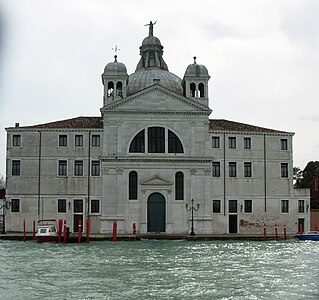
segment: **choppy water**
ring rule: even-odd
[[[31,241],[0,241],[0,283],[0,299],[295,299],[319,299],[319,242],[301,242],[292,240],[290,241],[224,241],[141,241],[127,242],[121,241],[114,243],[107,241],[84,244],[38,244]]]

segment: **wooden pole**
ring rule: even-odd
[[[91,219],[87,218],[86,223],[86,242],[89,243],[90,235],[90,220]]]
[[[64,220],[64,237],[63,235],[64,239],[64,245],[66,242],[66,234],[67,236],[66,229],[66,220]]]
[[[33,236],[32,237],[34,241],[35,239],[35,230],[36,232],[35,220],[33,220]]]
[[[81,219],[79,219],[78,226],[78,241],[79,245],[81,242],[81,238],[82,228]]]
[[[115,242],[117,241],[117,221],[114,221],[113,224],[113,234],[112,241]]]
[[[26,239],[26,223],[24,218],[23,224],[24,238],[23,237],[25,243]]]

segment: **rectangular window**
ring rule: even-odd
[[[229,162],[229,177],[236,177],[237,175],[237,173],[236,162]]]
[[[11,199],[11,212],[20,212],[20,199]]]
[[[92,161],[91,166],[91,175],[94,176],[100,176],[100,161]]]
[[[76,160],[74,163],[74,176],[83,176],[83,161],[81,160]]]
[[[212,176],[215,177],[220,177],[220,162],[213,162],[212,165]]]
[[[252,200],[244,200],[244,212],[247,213],[252,213]]]
[[[83,213],[83,200],[81,199],[75,199],[74,202],[74,213]]]
[[[251,138],[244,138],[244,149],[251,149]]]
[[[96,214],[100,213],[100,200],[96,199],[92,199],[91,202],[91,213],[96,213]]]
[[[231,149],[235,149],[236,147],[236,137],[229,137],[228,142],[229,140],[229,148]]]
[[[317,190],[315,191],[319,190],[319,180],[317,179],[315,179],[314,184],[314,190]]]
[[[281,150],[288,150],[288,140],[286,139],[281,139]]]
[[[304,206],[305,202],[304,200],[298,200],[298,213],[304,213],[305,211],[305,204]]]
[[[13,160],[12,163],[12,175],[15,176],[20,176],[20,160]]]
[[[83,147],[83,135],[75,135],[75,146],[78,147]]]
[[[67,146],[67,135],[59,135],[59,146]]]
[[[237,200],[229,200],[229,213],[237,213]]]
[[[220,137],[213,136],[212,139],[212,148],[220,148]]]
[[[100,135],[92,135],[92,147],[100,147]]]
[[[58,173],[59,176],[67,176],[67,161],[65,160],[59,160]]]
[[[281,163],[281,177],[286,178],[288,178],[288,163]]]
[[[244,177],[252,177],[252,163],[250,162],[244,162]]]
[[[281,200],[281,213],[289,213],[289,200]]]
[[[58,213],[66,213],[66,199],[58,199]]]
[[[213,200],[213,213],[221,213],[221,200]]]
[[[13,135],[12,144],[14,146],[21,146],[21,135]]]

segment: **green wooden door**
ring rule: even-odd
[[[154,193],[149,196],[147,204],[147,231],[150,232],[165,232],[166,210],[166,206],[165,199],[163,195],[159,193]]]

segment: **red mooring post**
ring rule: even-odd
[[[279,225],[275,224],[275,237],[277,241],[278,239],[278,226]]]
[[[58,224],[58,242],[59,244],[61,240],[62,230],[63,224],[63,220],[61,219],[59,219]]]
[[[133,234],[136,234],[136,223],[133,223]]]
[[[25,243],[26,239],[26,225],[25,220],[24,218],[23,224],[24,238],[23,237]]]
[[[113,221],[113,234],[112,241],[115,242],[117,241],[117,221]]]
[[[86,242],[89,243],[90,233],[90,221],[89,217],[86,221]]]
[[[287,237],[287,229],[285,224],[284,226],[284,238],[286,241]]]
[[[263,229],[264,240],[268,239],[267,238],[267,235],[266,224],[264,224]]]
[[[64,245],[66,242],[66,234],[67,236],[66,229],[66,220],[64,220],[63,236],[64,240]]]
[[[80,244],[81,243],[81,239],[82,227],[81,220],[79,220],[78,225],[78,243]]]
[[[35,224],[35,220],[33,220],[33,234],[32,237],[34,241],[35,239],[35,230],[36,232]]]
[[[302,236],[303,233],[303,227],[301,223],[299,226],[299,231]]]

